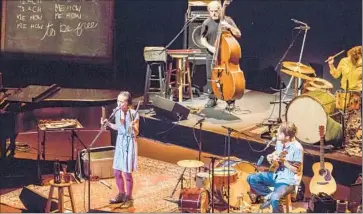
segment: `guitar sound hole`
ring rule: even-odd
[[[320,169],[319,172],[320,177],[321,176],[325,176],[327,172],[328,171],[324,169]]]

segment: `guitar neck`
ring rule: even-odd
[[[320,139],[320,169],[324,169],[324,165],[325,167],[324,162],[325,161],[324,158],[324,137],[323,135]]]

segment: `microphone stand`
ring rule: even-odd
[[[160,51],[159,55],[166,51],[174,42],[180,35],[191,23],[193,21],[199,17],[197,16],[195,17],[194,18],[187,21],[179,32],[165,47]],[[165,85],[165,98],[166,98],[170,95],[169,92],[169,85]]]
[[[305,29],[302,45],[299,58],[299,65],[301,62],[302,56],[305,44],[307,33],[308,29],[309,29],[307,25],[305,25]],[[301,95],[301,78],[298,78],[298,83],[297,96]],[[301,73],[300,70],[300,65],[298,71],[300,73]]]
[[[291,77],[288,86],[286,86],[286,90],[284,93],[284,97],[282,100],[282,92],[283,80],[279,81],[279,102],[278,100],[279,106],[279,114],[277,119],[277,123],[280,124],[282,121],[281,116],[282,112],[281,107],[283,101],[289,89],[291,82],[294,77]],[[295,36],[291,42],[289,46],[282,56],[279,61],[276,65],[274,69],[276,71],[286,57],[288,53],[294,44],[301,31],[300,29],[299,31]],[[280,68],[278,73],[280,78],[281,78],[281,68]],[[277,102],[275,101],[271,102],[270,103],[270,104],[274,104]]]
[[[211,194],[211,202],[212,206],[211,210],[212,208],[211,212],[214,213],[214,170],[215,162],[218,158],[219,159],[221,158],[206,156],[203,157],[206,158],[210,158],[211,160],[212,170],[211,174],[212,172],[211,179],[212,179],[211,184],[211,188],[210,188],[212,193]]]
[[[171,46],[174,42],[180,35],[190,24],[193,21],[197,18],[199,17],[198,16],[194,17],[194,18],[187,21],[177,35],[165,46],[163,50],[161,50],[159,54],[160,54]]]
[[[230,166],[230,153],[231,135],[232,131],[236,131],[231,128],[223,126],[222,127],[226,129],[227,129],[227,138],[228,136],[227,145],[227,158],[228,164],[227,168],[228,172],[227,177],[228,177],[227,184],[227,204],[228,208],[227,209],[227,213],[231,212],[230,211]]]
[[[199,150],[198,155],[198,160],[201,161],[202,145],[202,127],[203,121],[200,121],[199,124],[199,137],[198,142],[199,140],[198,146]],[[198,171],[200,172],[201,170],[199,167]]]
[[[88,212],[90,212],[91,208],[91,149],[96,141],[100,136],[103,131],[104,131],[106,127],[105,128],[106,123],[105,123],[101,126],[100,130],[87,149],[88,155]],[[108,121],[112,119],[115,116],[116,112],[120,110],[120,108],[115,108],[117,109],[114,109],[113,113],[109,116]]]

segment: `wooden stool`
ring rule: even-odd
[[[290,213],[292,210],[292,195],[295,193],[290,193],[285,196],[286,197],[281,198],[281,203],[283,204],[285,213]]]
[[[297,192],[297,186],[293,191],[280,199],[281,204],[282,203],[284,210],[285,213],[290,213],[292,210],[292,200],[293,196],[295,199]],[[269,188],[272,192],[274,189],[273,187],[269,187]]]
[[[161,96],[165,97],[166,90],[165,85],[165,78],[166,68],[165,62],[147,62],[147,68],[145,80],[144,95],[144,105],[147,105],[149,102],[149,94],[157,94]],[[157,83],[153,85],[152,84],[152,83]]]
[[[67,183],[55,184],[53,179],[50,182],[50,190],[49,194],[48,199],[45,210],[45,213],[50,213],[52,199],[53,199],[54,188],[58,187],[58,210],[55,210],[51,212],[55,212],[59,211],[60,213],[64,213],[64,188],[68,188],[68,193],[69,193],[68,197],[69,197],[71,201],[72,211],[74,213],[76,213],[76,211],[73,193],[71,185],[72,185],[72,182]]]
[[[177,93],[178,102],[182,102],[183,100],[183,92],[185,89],[185,87],[189,88],[187,92],[190,97],[191,100],[193,100],[191,76],[189,65],[188,55],[172,54],[168,54],[174,59],[175,59],[176,68],[174,70],[172,67],[172,63],[169,64],[169,68],[167,74],[167,86],[168,86],[172,85],[171,78],[171,76],[175,76],[176,80],[175,85],[170,87],[173,89],[173,93],[176,89]]]

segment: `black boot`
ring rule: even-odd
[[[227,101],[226,111],[227,110],[228,111],[233,111],[235,108],[235,100],[230,100],[232,101]]]
[[[133,196],[125,195],[125,201],[122,205],[122,208],[128,208],[133,207],[133,201],[134,201],[132,197]]]
[[[217,104],[217,99],[213,98],[210,98],[206,104],[205,107],[207,108],[211,108],[216,106]]]
[[[108,202],[111,204],[122,203],[126,201],[126,196],[124,195],[126,194],[120,193]]]

